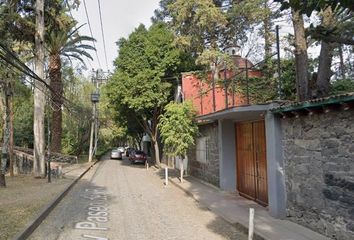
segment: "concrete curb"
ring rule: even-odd
[[[214,211],[210,208],[198,200],[192,192],[184,188],[177,182],[173,178],[169,177],[169,181],[175,186],[184,192],[193,199],[207,209],[217,215],[236,228],[242,232],[246,234],[248,234],[248,226],[246,226],[240,223],[236,222],[232,222],[228,219]],[[271,240],[273,239],[268,239],[262,236],[255,232],[254,235],[254,240]],[[199,179],[193,178],[195,179],[201,183],[209,187],[211,187],[209,184],[206,184],[202,181],[197,180]],[[213,187],[211,188],[217,189],[216,187],[212,186]]]
[[[66,189],[62,192],[50,203],[29,223],[28,223],[24,229],[13,237],[13,240],[22,240],[27,239],[42,222],[67,194],[76,183],[96,164],[100,161],[98,160],[93,163],[82,173],[75,179],[73,181]]]

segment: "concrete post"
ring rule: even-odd
[[[268,111],[265,118],[266,135],[267,151],[267,165],[268,187],[269,209],[270,215],[276,218],[282,218],[286,217],[286,190],[285,183],[284,166],[282,152],[282,139],[281,124],[280,119],[274,116],[274,114]]]
[[[219,120],[218,138],[219,146],[220,165],[219,167],[220,181],[219,183],[222,190],[232,191],[236,191],[236,161],[235,138],[235,133],[234,122],[231,120]]]

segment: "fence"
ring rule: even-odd
[[[20,174],[28,174],[32,172],[33,166],[33,149],[18,147],[14,147],[14,154],[13,156],[14,160],[14,164],[15,174],[19,173]],[[68,155],[64,155],[59,153],[52,153],[51,156],[51,162],[69,163],[71,164],[78,163],[78,159],[77,156]],[[46,154],[46,160],[48,160],[48,156]],[[6,165],[9,166],[9,164]]]

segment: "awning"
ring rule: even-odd
[[[222,110],[212,113],[206,115],[198,116],[196,119],[201,122],[206,121],[222,120],[227,119],[239,121],[248,121],[262,119],[267,111],[271,109],[273,109],[279,106],[277,103],[268,103],[266,104],[260,104],[248,105],[238,106]]]

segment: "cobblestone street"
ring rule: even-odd
[[[79,182],[33,234],[31,239],[122,239],[126,240],[149,239],[247,239],[246,235],[242,233],[221,218],[203,207],[183,192],[172,185],[164,187],[163,180],[151,171],[147,171],[143,165],[130,165],[127,160],[107,160],[99,163]]]

